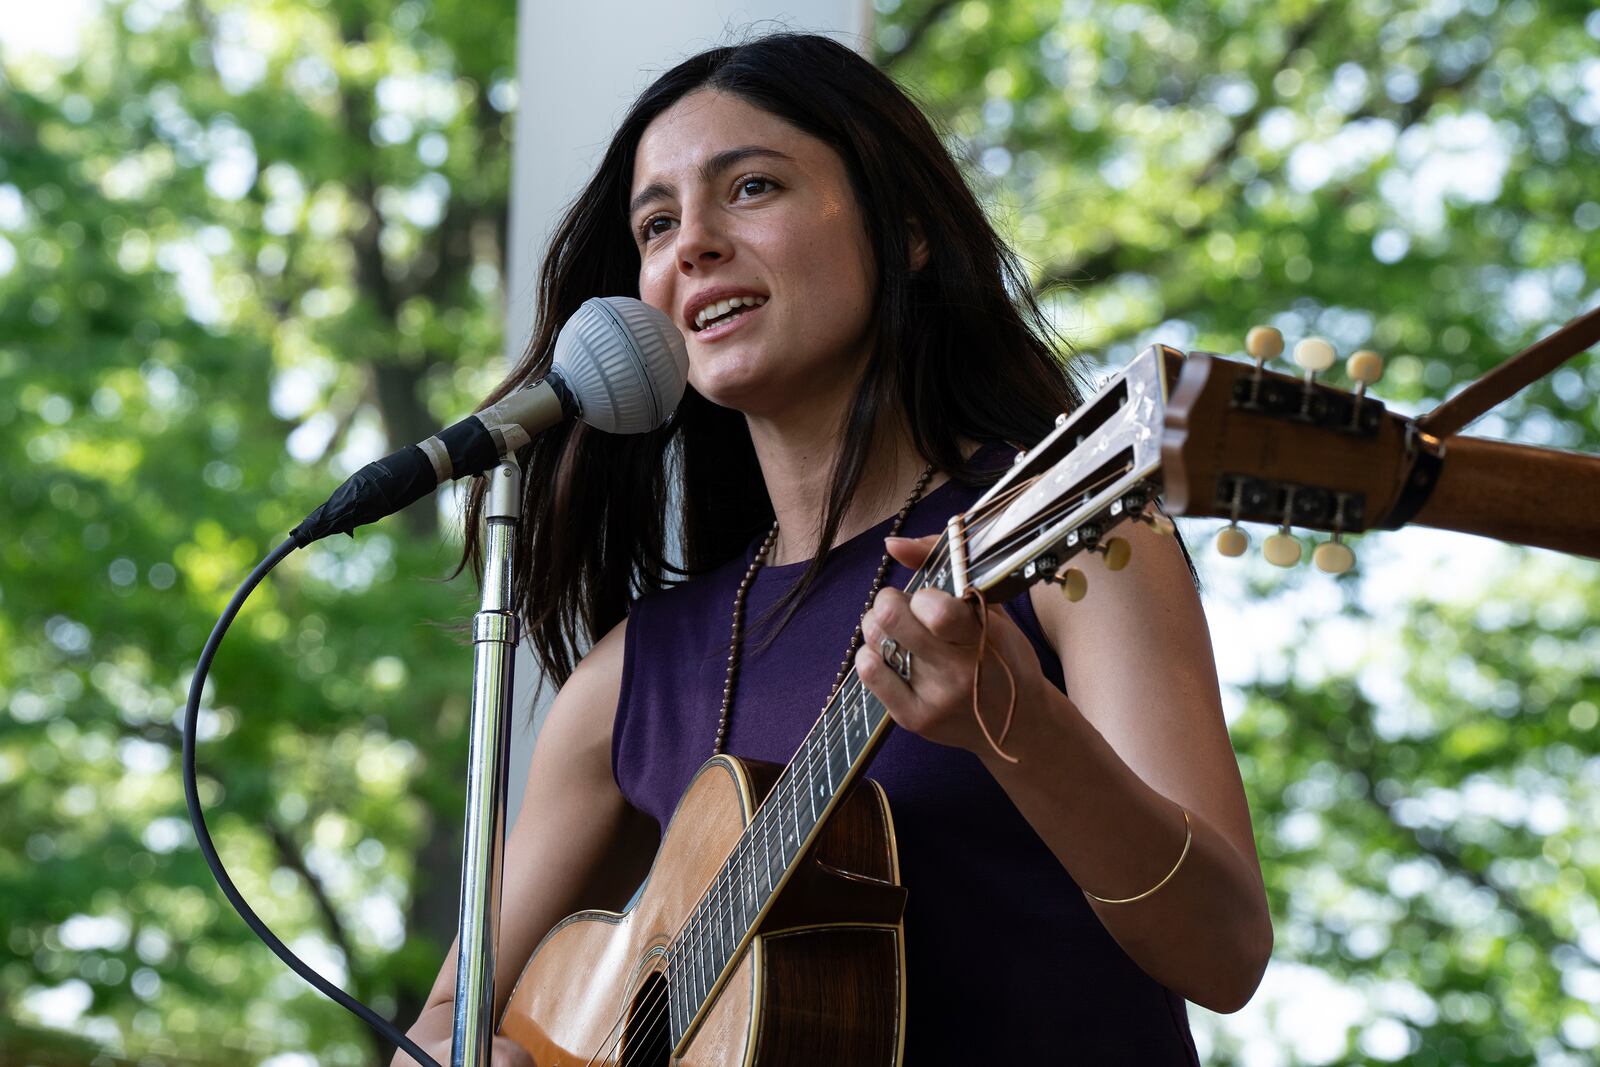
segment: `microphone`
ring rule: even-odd
[[[551,426],[574,416],[608,433],[643,433],[663,425],[677,407],[687,383],[688,361],[684,338],[666,314],[628,296],[589,298],[562,328],[556,342],[552,367],[548,375],[415,445],[409,445],[360,469],[289,534],[297,549],[334,533],[346,533],[400,510],[452,479],[482,474]]]

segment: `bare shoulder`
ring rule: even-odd
[[[572,687],[575,682],[583,688],[608,686],[619,690],[624,661],[627,621],[625,616],[596,642],[577,664],[562,692]]]
[[[627,620],[624,618],[598,640],[582,658],[555,697],[540,736],[541,742],[550,734],[550,745],[563,748],[576,744],[586,751],[604,749],[609,768],[609,751],[615,710],[620,694],[624,662]]]
[[[1128,522],[1118,527],[1113,535],[1128,540],[1131,550],[1130,563],[1120,572],[1109,571],[1097,556],[1082,554],[1073,563],[1087,578],[1088,592],[1080,603],[1069,602],[1054,585],[1040,583],[1030,588],[1030,600],[1051,646],[1062,656],[1077,648],[1091,648],[1117,643],[1120,631],[1137,628],[1135,649],[1150,649],[1154,641],[1169,635],[1170,627],[1191,627],[1205,622],[1191,571],[1176,538],[1155,531],[1141,523]]]
[[[1250,842],[1248,815],[1223,714],[1211,637],[1198,592],[1177,539],[1130,522],[1115,531],[1130,542],[1131,561],[1122,571],[1110,572],[1096,556],[1079,556],[1074,564],[1087,576],[1088,592],[1079,603],[1069,603],[1055,587],[1037,586],[1029,591],[1046,637],[1059,654],[1070,701],[1147,783],[1183,805],[1208,816],[1239,844]]]

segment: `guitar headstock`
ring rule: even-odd
[[[1268,562],[1287,567],[1299,562],[1302,548],[1289,529],[1301,526],[1333,534],[1313,555],[1319,568],[1333,574],[1348,570],[1355,558],[1342,536],[1372,528],[1391,514],[1407,473],[1408,423],[1365,392],[1382,374],[1382,358],[1370,351],[1356,352],[1346,364],[1355,390],[1342,390],[1316,380],[1336,360],[1332,344],[1310,337],[1296,345],[1294,359],[1304,373],[1299,378],[1265,369],[1265,363],[1283,352],[1282,334],[1269,327],[1255,327],[1245,341],[1253,365],[1195,352],[1186,360],[1167,409],[1167,435],[1162,446],[1164,501],[1174,514],[1229,519],[1216,544],[1221,553],[1240,556],[1249,543],[1238,522],[1267,522],[1280,528],[1262,546]]]
[[[1156,502],[1173,515],[1227,518],[1216,545],[1225,556],[1242,555],[1249,541],[1239,522],[1265,522],[1279,528],[1263,545],[1268,562],[1291,567],[1303,552],[1290,527],[1305,527],[1333,534],[1312,556],[1320,570],[1339,574],[1353,566],[1354,554],[1341,538],[1395,518],[1397,502],[1408,488],[1421,491],[1438,467],[1414,462],[1417,449],[1430,449],[1430,440],[1365,392],[1382,373],[1382,359],[1372,352],[1358,352],[1346,363],[1355,390],[1340,390],[1316,379],[1335,362],[1331,344],[1312,337],[1295,346],[1301,377],[1266,370],[1265,363],[1283,352],[1283,336],[1275,329],[1257,326],[1246,340],[1252,364],[1158,345],[1146,349],[1028,452],[964,514],[952,518],[940,557],[931,564],[930,583],[958,595],[975,586],[992,599],[1008,599],[1039,580],[1055,582],[1074,602],[1084,595],[1086,579],[1069,561],[1081,552],[1099,553],[1108,569],[1119,570],[1129,561],[1129,544],[1110,532],[1123,521],[1136,520],[1170,531],[1171,523]]]
[[[1127,541],[1108,535],[1113,526],[1131,518],[1157,522],[1153,506],[1160,489],[1158,476],[1169,388],[1184,357],[1177,350],[1157,345],[1145,350],[1112,378],[1083,406],[1059,417],[1055,429],[1031,449],[1018,455],[1015,465],[966,512],[951,519],[946,553],[932,575],[932,583],[958,595],[975,586],[992,599],[1009,599],[1038,580],[1060,583],[1071,600],[1081,599],[1085,586],[1082,574],[1067,565],[1079,552],[1098,552],[1110,569],[1121,569],[1129,558]]]

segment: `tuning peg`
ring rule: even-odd
[[[1139,519],[1157,533],[1171,536],[1177,531],[1174,522],[1152,502],[1146,508]]]
[[[1308,385],[1313,383],[1317,374],[1327,370],[1335,362],[1336,354],[1332,345],[1323,338],[1311,337],[1299,341],[1293,351],[1293,361],[1305,371],[1305,380]]]
[[[1335,531],[1331,540],[1318,546],[1313,552],[1313,562],[1317,568],[1325,573],[1336,575],[1346,573],[1354,565],[1355,557],[1353,550],[1342,541],[1342,535]]]
[[[1281,332],[1274,327],[1258,325],[1248,330],[1245,341],[1246,353],[1256,362],[1258,371],[1263,363],[1280,355],[1284,348],[1284,340]]]
[[[1058,573],[1056,579],[1060,584],[1063,594],[1069,602],[1077,603],[1083,599],[1087,591],[1087,580],[1083,573],[1075,568],[1068,568]]]
[[[1281,567],[1291,567],[1298,563],[1302,556],[1302,547],[1298,540],[1289,532],[1288,527],[1284,527],[1266,539],[1263,545],[1263,554],[1269,563]]]
[[[1131,558],[1131,546],[1126,539],[1119,537],[1112,537],[1098,546],[1093,550],[1102,556],[1106,568],[1111,571],[1119,571],[1126,567]]]
[[[1357,383],[1355,393],[1357,397],[1363,396],[1367,387],[1377,382],[1381,377],[1384,367],[1383,359],[1377,352],[1365,349],[1356,352],[1350,356],[1346,363],[1346,370],[1350,378]]]
[[[1217,551],[1223,556],[1232,558],[1242,556],[1249,545],[1249,539],[1248,534],[1234,523],[1230,523],[1218,533],[1215,543]]]
[[[1282,333],[1274,327],[1258,325],[1251,328],[1247,333],[1245,341],[1246,352],[1255,362],[1254,373],[1250,381],[1249,395],[1244,402],[1246,406],[1253,406],[1258,402],[1265,362],[1278,356],[1283,352],[1284,344]]]
[[[1258,325],[1247,331],[1245,343],[1246,352],[1259,365],[1280,355],[1284,348],[1284,340],[1281,332],[1274,327]]]

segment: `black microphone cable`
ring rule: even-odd
[[[424,1067],[441,1067],[438,1063],[384,1017],[323,977],[292,952],[252,910],[224,868],[214,846],[200,805],[196,772],[196,743],[198,716],[204,684],[212,662],[229,627],[252,592],[275,566],[301,545],[291,536],[264,558],[239,587],[215,625],[200,656],[191,684],[182,729],[182,774],[189,817],[203,856],[225,897],[247,925],[287,966],[320,992],[363,1020],[372,1028]]]
[[[399,510],[433,492],[441,482],[484,472],[549,426],[572,416],[608,433],[641,433],[663,426],[678,405],[687,383],[688,357],[681,333],[665,314],[631,297],[596,297],[585,301],[558,334],[552,364],[543,379],[507,396],[419,444],[407,446],[358,470],[256,567],[237,590],[210,634],[191,682],[183,727],[182,773],[189,816],[203,856],[224,895],[254,933],[296,973],[324,995],[352,1012],[424,1067],[441,1066],[379,1014],[318,974],[278,939],[248,905],[218,858],[200,806],[195,769],[196,728],[204,682],[222,639],[248,597],[271,570],[290,553],[334,533],[347,533]]]

